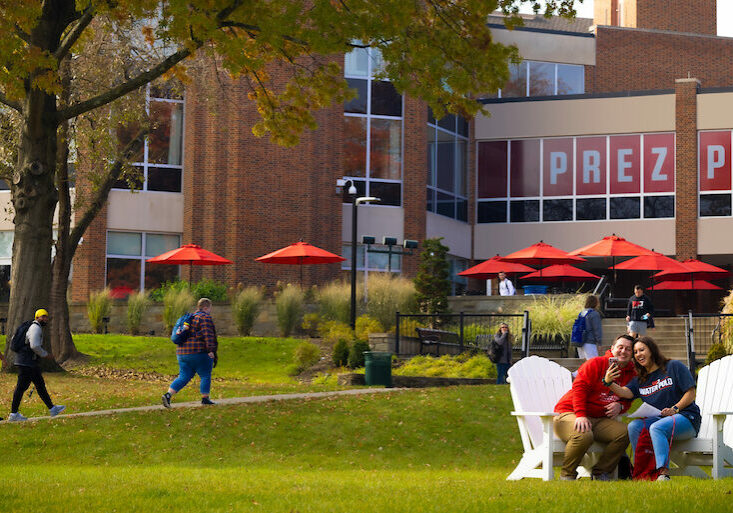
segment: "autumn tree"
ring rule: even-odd
[[[145,123],[132,123],[124,104],[151,81],[174,77],[186,82],[194,56],[208,56],[230,75],[250,88],[249,99],[256,104],[261,118],[253,121],[252,132],[283,145],[295,145],[302,130],[315,128],[314,111],[351,96],[338,63],[321,57],[342,54],[356,47],[378,47],[386,61],[380,77],[390,79],[399,93],[424,99],[439,118],[447,111],[470,117],[481,109],[475,96],[498,89],[508,76],[508,61],[518,61],[517,50],[494,42],[486,24],[487,16],[501,7],[512,25],[518,5],[540,6],[529,0],[428,0],[416,3],[403,0],[115,0],[10,0],[0,3],[0,103],[4,104],[3,139],[13,146],[14,161],[6,177],[10,185],[15,227],[8,328],[11,332],[40,305],[51,304],[53,352],[59,362],[77,355],[69,332],[66,291],[71,259],[84,231],[104,203],[111,186],[125,170],[125,163],[145,135]],[[77,169],[78,173],[92,172],[82,213],[71,203],[68,150],[105,151],[102,159],[93,162],[94,169]],[[119,146],[104,141],[122,126],[139,126],[139,130]],[[547,12],[573,16],[573,0],[547,1]],[[274,63],[287,68],[291,74],[285,84],[273,83],[268,72]],[[53,268],[51,258],[53,217],[58,207],[59,221]],[[77,222],[71,227],[71,213],[76,208]]]

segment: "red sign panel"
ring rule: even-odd
[[[641,176],[640,167],[641,158],[640,157],[641,151],[640,136],[636,135],[610,136],[610,194],[619,194],[640,193],[640,180]]]
[[[573,138],[564,138],[562,139],[547,139],[543,140],[543,196],[568,196],[573,194]]]
[[[510,150],[510,176],[511,178],[510,189],[512,197],[534,197],[539,196],[540,154],[540,142],[537,138],[528,140],[515,140],[511,141]]]
[[[704,191],[727,190],[731,189],[731,131],[721,131],[717,132],[699,132],[699,176],[700,190]]]
[[[663,134],[648,134],[643,136],[644,146],[644,192],[669,192],[671,193],[675,191],[675,138],[673,133],[667,133]]]
[[[576,195],[597,195],[606,193],[606,137],[580,137],[576,139]]]
[[[508,145],[507,141],[491,141],[487,142],[479,142],[478,147],[478,198],[507,198],[507,174],[508,168],[507,164],[508,150]]]

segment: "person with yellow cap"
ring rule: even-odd
[[[49,313],[44,309],[38,309],[35,313],[35,319],[31,323],[25,322],[18,330],[26,328],[25,341],[22,349],[16,353],[15,364],[18,368],[18,378],[12,401],[11,412],[8,418],[9,421],[22,421],[28,419],[18,411],[23,395],[31,383],[35,385],[38,395],[47,407],[51,417],[56,416],[66,408],[62,405],[54,405],[47,391],[39,364],[39,358],[48,358],[53,359],[53,355],[46,351],[43,347],[43,328],[49,320]]]

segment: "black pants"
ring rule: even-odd
[[[18,378],[13,397],[11,412],[17,413],[24,393],[32,382],[34,384],[38,395],[50,410],[54,405],[47,391],[45,383],[40,368],[36,367],[18,366]]]

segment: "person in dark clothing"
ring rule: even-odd
[[[644,288],[640,285],[634,286],[634,295],[630,297],[627,307],[627,313],[626,320],[628,323],[628,331],[633,336],[645,335],[648,327],[653,327],[654,308],[651,299],[644,294]]]
[[[24,348],[16,354],[15,364],[18,368],[18,378],[12,401],[11,412],[8,418],[9,421],[23,421],[28,419],[18,411],[23,395],[32,382],[39,396],[49,410],[50,417],[56,416],[66,408],[62,405],[54,405],[47,391],[39,365],[39,358],[48,358],[53,359],[53,355],[46,351],[43,347],[43,332],[42,327],[47,324],[49,317],[48,312],[44,309],[40,309],[35,312],[35,319],[28,329]]]
[[[494,340],[499,344],[502,349],[500,357],[496,363],[497,371],[497,384],[506,384],[506,379],[508,370],[512,362],[512,349],[514,337],[510,332],[509,325],[501,322],[499,330],[495,335]]]

